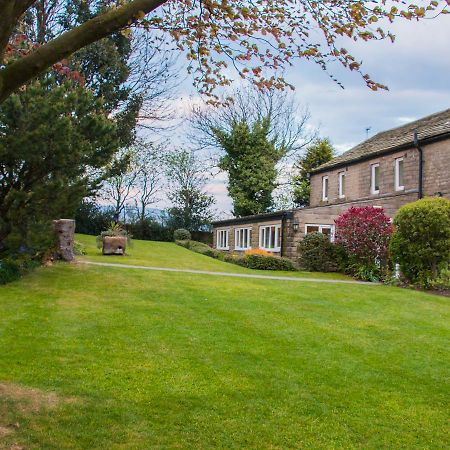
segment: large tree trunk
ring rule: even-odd
[[[149,13],[163,4],[168,0],[136,0],[99,15],[79,26],[66,32],[38,48],[27,56],[22,58],[0,70],[0,103],[4,101],[11,93],[59,61],[69,56],[78,50],[125,27],[138,19],[140,12]],[[19,17],[16,10],[11,11],[10,3],[20,4],[21,9],[29,7],[34,1],[10,1],[0,0],[0,61],[9,38]]]

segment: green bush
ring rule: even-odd
[[[191,240],[177,240],[176,243],[181,246],[200,254],[214,258],[223,260],[224,256],[221,252],[212,248],[208,245],[203,243]]]
[[[286,271],[295,271],[297,270],[294,264],[290,259],[282,257],[270,256],[258,255],[255,254],[251,255],[246,255],[242,256],[232,255],[226,255],[224,260],[227,262],[239,265],[250,269],[261,270]]]
[[[330,241],[328,237],[321,233],[316,232],[314,233],[307,234],[298,246],[298,258],[299,266],[304,269],[309,271],[328,272],[336,272],[338,269],[338,265],[337,256],[334,245]]]
[[[74,254],[78,256],[86,255],[87,254],[85,245],[82,243],[78,241],[74,241],[73,250],[74,248]]]
[[[431,280],[429,280],[429,287],[435,290],[442,291],[450,291],[450,267],[447,267],[442,269],[439,274],[435,279]]]
[[[393,260],[400,265],[401,273],[409,282],[416,283],[424,287],[429,287],[433,280],[437,280],[442,270],[448,267],[450,259],[450,200],[443,198],[426,198],[406,205],[399,209],[394,219],[395,231],[391,240],[390,249]]]
[[[188,230],[180,228],[181,229],[176,229],[174,232],[174,239],[175,241],[179,241],[190,240],[191,238],[191,234]]]
[[[347,265],[347,272],[356,278],[363,281],[374,282],[378,282],[387,278],[387,274],[383,270],[381,266],[355,263]]]
[[[10,282],[15,281],[20,278],[21,274],[20,267],[17,263],[11,260],[0,260],[0,285],[2,285]]]
[[[128,224],[126,228],[130,232],[134,239],[147,240],[158,241],[173,242],[173,229],[169,228],[164,224],[155,219],[150,217],[147,217],[142,220],[138,220]]]
[[[251,269],[264,270],[289,271],[293,271],[297,270],[293,262],[286,258],[272,256],[256,255],[239,255],[227,254],[212,248],[206,244],[200,242],[189,240],[176,240],[177,244],[197,253],[227,262]]]

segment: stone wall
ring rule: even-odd
[[[440,193],[445,197],[450,199],[450,140],[446,140],[427,145],[423,147],[424,171],[424,182],[423,180],[424,195],[433,196]]]
[[[312,175],[311,178],[311,206],[320,206],[345,203],[358,200],[373,200],[375,203],[379,198],[400,195],[406,193],[418,192],[418,152],[416,148],[378,157],[372,159]],[[402,157],[404,161],[404,183],[405,189],[401,191],[395,191],[395,160]],[[380,167],[380,192],[377,194],[371,194],[371,166],[378,163]],[[345,198],[340,199],[338,193],[338,178],[340,172],[345,172],[346,182]],[[328,201],[322,201],[322,178],[328,175],[329,189]]]
[[[374,204],[380,199],[414,193],[418,194],[419,166],[419,151],[415,148],[409,149],[382,156],[315,174],[311,175],[311,206],[319,206],[341,204],[358,200],[373,200]],[[432,196],[439,192],[450,199],[450,139],[428,144],[423,146],[424,171],[423,175],[424,185],[424,195]],[[395,186],[395,160],[402,157],[404,161],[404,190],[396,191]],[[371,194],[371,165],[376,163],[380,164],[380,192],[376,194]],[[346,194],[344,199],[340,199],[338,193],[338,178],[340,172],[344,172],[346,177]],[[322,180],[323,176],[328,176],[329,184],[329,193],[327,202],[322,200]]]
[[[263,220],[258,222],[248,223],[243,223],[233,224],[225,226],[214,227],[213,232],[213,244],[214,248],[217,248],[217,237],[218,231],[223,230],[229,230],[229,252],[240,253],[244,252],[235,249],[235,231],[242,228],[250,228],[252,233],[251,238],[251,248],[259,248],[259,231],[261,226],[278,225],[282,225],[282,220],[280,219],[278,220]],[[283,234],[288,227],[285,226],[285,230],[281,229],[281,239],[284,244]],[[274,252],[274,254],[279,254],[283,252],[283,247],[281,252]]]

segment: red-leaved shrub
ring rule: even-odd
[[[372,206],[366,206],[364,207],[352,207],[335,220],[336,230],[335,242],[343,247],[349,256],[354,262],[367,266],[372,266],[378,263],[382,263],[387,260],[388,254],[389,240],[393,232],[393,227],[391,223],[390,218],[385,215],[382,208],[376,208]]]

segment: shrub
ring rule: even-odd
[[[391,253],[395,262],[399,263],[402,274],[410,282],[419,284],[425,287],[429,287],[432,281],[438,279],[441,271],[447,268],[450,261],[450,200],[442,198],[426,198],[406,205],[399,209],[394,219],[395,231],[390,247]]]
[[[263,270],[292,271],[297,270],[292,261],[286,258],[256,254],[237,255],[227,254],[212,248],[204,243],[190,240],[177,240],[176,243],[181,246],[200,254],[231,263],[252,269]]]
[[[191,238],[191,234],[188,230],[180,228],[181,229],[176,229],[174,232],[174,239],[175,241],[182,240],[190,240]]]
[[[393,228],[389,218],[384,213],[383,208],[376,208],[372,206],[364,207],[352,207],[335,220],[336,228],[336,244],[341,245],[347,254],[349,259],[349,269],[356,275],[363,272],[369,272],[378,278],[382,276],[382,273],[388,262],[388,255],[389,241],[392,234]]]
[[[338,266],[336,253],[334,245],[330,241],[328,237],[321,233],[315,232],[306,235],[304,239],[299,243],[298,250],[299,255],[298,260],[300,267],[309,271],[330,272],[334,272],[338,270]]]
[[[450,267],[449,267],[442,269],[439,274],[435,279],[429,280],[429,287],[432,289],[440,291],[445,291],[450,292]]]
[[[245,267],[250,269],[263,270],[286,271],[295,271],[297,270],[293,262],[289,259],[282,257],[271,256],[257,255],[246,255],[242,256],[232,255],[225,255],[225,261]]]
[[[266,250],[258,248],[254,248],[256,249],[249,249],[244,252],[245,255],[256,255],[267,256],[271,256],[274,255],[270,252]]]
[[[0,285],[2,285],[16,280],[20,278],[21,274],[20,267],[17,263],[11,260],[0,260]]]
[[[223,259],[223,254],[219,251],[212,248],[206,244],[199,242],[191,240],[177,240],[176,242],[177,244],[195,252],[207,256],[217,259]]]
[[[127,229],[135,239],[139,239],[157,241],[173,242],[173,230],[162,223],[150,217],[147,217],[142,220],[140,220],[127,224]]]
[[[86,252],[86,250],[85,245],[78,241],[74,241],[74,247],[73,245],[74,253],[74,254],[79,256],[88,254]]]
[[[370,266],[357,264],[353,264],[348,267],[347,270],[350,273],[355,277],[363,281],[376,282],[380,281],[381,278],[385,279],[385,276],[381,272],[380,267],[374,265]]]
[[[84,200],[77,210],[75,215],[76,231],[78,233],[94,235],[98,235],[107,228],[114,218],[114,208],[104,208],[88,200]]]

